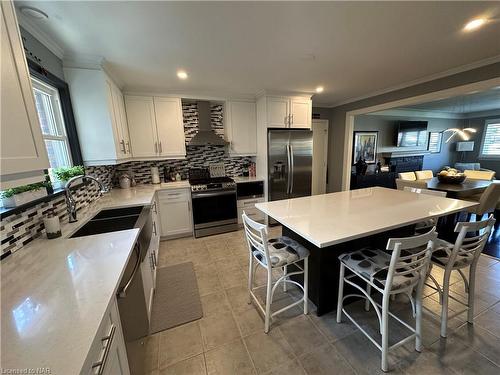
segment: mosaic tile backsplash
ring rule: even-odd
[[[7,217],[2,220],[0,227],[1,253],[2,257],[14,252],[18,250],[41,235],[44,230],[43,218],[52,213],[58,216],[62,222],[66,221],[68,215],[66,207],[65,196],[60,195],[49,201],[40,203],[21,212]],[[100,194],[97,184],[92,184],[79,188],[74,192],[74,196],[77,203],[78,207],[82,207],[94,201]]]
[[[189,168],[207,167],[212,163],[224,162],[227,175],[232,176],[242,175],[244,165],[256,160],[251,157],[231,157],[227,154],[224,146],[190,146],[186,145],[186,159],[158,161],[133,161],[114,166],[104,166],[86,167],[86,173],[98,178],[110,189],[117,184],[119,175],[125,172],[132,172],[138,183],[151,183],[151,176],[150,167],[155,166],[160,168],[161,177],[163,174],[163,168],[167,167],[187,177]],[[38,204],[21,212],[2,219],[0,226],[1,255],[5,256],[18,250],[31,241],[42,235],[44,230],[43,219],[52,212],[58,216],[63,223],[67,218],[65,196],[58,196],[49,201]],[[191,140],[198,130],[198,116],[196,103],[184,102],[182,106],[186,144]],[[92,184],[78,190],[74,193],[79,207],[90,203],[99,196],[97,184]],[[211,122],[213,131],[222,137],[224,136],[223,115],[223,106],[218,104],[211,104]]]

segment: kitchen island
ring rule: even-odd
[[[463,211],[478,204],[477,203],[408,192],[379,187],[370,188],[255,204],[257,208],[283,225],[283,235],[293,238],[310,250],[309,267],[309,297],[316,306],[318,315],[322,315],[334,309],[337,299],[340,265],[337,257],[342,253],[354,251],[365,246],[373,246],[384,249],[388,238],[413,235],[415,223]]]

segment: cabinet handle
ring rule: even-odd
[[[156,201],[154,201],[153,206],[153,211],[156,215],[158,213],[157,210],[157,205]]]
[[[155,269],[157,266],[157,262],[156,251],[153,250],[152,254],[153,258],[153,263]]]
[[[159,152],[161,155],[162,151],[162,143],[160,140],[159,145]]]
[[[150,256],[149,254],[150,266],[151,270],[154,270],[153,252],[151,252]]]
[[[97,362],[95,362],[92,366],[93,369],[97,367],[99,368],[97,375],[102,375],[104,371],[105,367],[109,354],[114,337],[116,329],[116,326],[113,324],[111,327],[109,334],[101,339],[102,342],[106,341],[106,346],[105,346],[102,358]]]
[[[158,142],[155,142],[154,145],[155,153],[158,153]]]
[[[153,230],[155,237],[157,234],[156,223],[157,222],[153,221]]]
[[[125,152],[130,154],[131,153],[130,148],[130,142],[128,141],[126,141],[126,149],[128,150]]]
[[[294,122],[294,118],[292,117],[295,115],[291,114],[290,117],[291,119],[290,124],[291,126]]]
[[[124,153],[126,153],[125,141],[123,139],[120,141],[121,147],[121,151]]]

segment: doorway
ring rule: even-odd
[[[328,147],[328,120],[320,119],[312,119],[313,141],[312,176],[312,189],[311,191],[312,195],[325,194],[327,190],[327,169]]]

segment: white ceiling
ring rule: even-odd
[[[495,59],[500,56],[500,2],[494,2],[285,2],[201,2],[62,1],[16,1],[16,6],[29,5],[39,8],[49,15],[48,21],[30,21],[64,50],[65,57],[80,54],[105,57],[111,71],[127,90],[154,91],[216,92],[254,94],[263,89],[305,92],[313,92],[317,85],[325,86],[324,93],[313,96],[315,105],[332,105],[365,95],[430,77],[486,59]],[[467,34],[462,31],[463,24],[477,16],[488,16],[494,20],[480,30]],[[180,67],[189,73],[189,79],[181,82],[175,75]]]
[[[424,103],[407,107],[404,109],[410,109],[442,112],[460,114],[465,114],[469,113],[496,110],[500,110],[500,87],[498,87],[487,91],[470,94],[436,101],[428,103]]]

